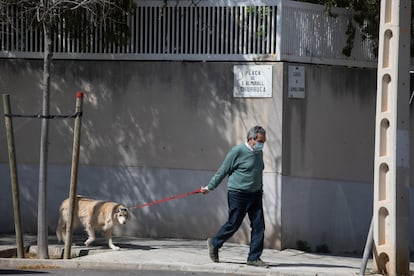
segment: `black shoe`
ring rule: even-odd
[[[209,239],[211,238],[207,239],[207,243],[210,259],[214,262],[219,262],[218,248],[215,248],[211,243],[211,239]]]
[[[259,258],[259,259],[252,261],[247,261],[247,263],[246,264],[251,266],[262,267],[268,268],[269,266],[269,264],[263,261]]]

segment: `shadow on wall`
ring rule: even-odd
[[[89,197],[119,202],[130,206],[191,191],[207,183],[221,163],[230,147],[244,140],[247,128],[263,119],[256,114],[249,116],[245,101],[232,98],[233,81],[232,64],[220,63],[145,62],[111,61],[53,61],[50,105],[52,114],[73,114],[75,106],[75,92],[80,90],[85,93],[83,112],[78,193]],[[222,183],[218,190],[205,196],[197,195],[133,211],[134,218],[128,226],[119,229],[119,233],[138,236],[192,238],[204,238],[213,234],[227,217],[226,183]],[[22,206],[23,224],[26,232],[36,232],[38,168],[40,137],[40,121],[33,119],[16,119],[14,124],[17,162],[19,166],[19,177]],[[59,204],[69,193],[70,170],[73,136],[73,120],[50,120],[49,144],[48,201],[49,232],[54,233],[57,221]],[[22,114],[40,114],[42,95],[41,87],[42,73],[42,62],[35,60],[0,60],[0,86],[4,92],[11,94],[12,112]],[[7,179],[7,186],[1,194],[1,209],[12,210],[5,135],[0,131],[0,155],[2,179]],[[13,232],[12,211],[1,223],[0,232]],[[248,240],[250,236],[247,225],[241,233]],[[0,121],[0,127],[4,129],[4,122]]]

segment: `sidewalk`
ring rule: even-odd
[[[303,276],[312,275],[359,275],[362,258],[338,256],[319,254],[312,254],[290,249],[280,251],[269,249],[264,250],[262,259],[270,264],[270,268],[259,268],[245,265],[248,250],[248,246],[230,243],[226,243],[220,251],[220,263],[213,263],[208,256],[206,241],[194,240],[162,239],[145,239],[129,237],[114,237],[114,243],[122,248],[119,252],[108,249],[103,239],[98,238],[92,246],[88,247],[81,246],[83,237],[74,237],[73,240],[76,245],[72,247],[71,252],[75,257],[69,260],[57,259],[52,258],[60,258],[63,254],[64,245],[58,243],[53,238],[49,237],[49,245],[50,259],[45,260],[32,258],[21,259],[17,258],[10,258],[11,254],[16,251],[15,236],[0,236],[0,268],[10,268],[27,269],[39,267],[51,268],[56,267],[63,268],[126,269],[149,270],[166,270],[204,272],[210,272],[235,275],[299,275]],[[29,248],[30,253],[36,255],[37,249],[35,236],[24,236],[24,245]],[[370,260],[367,266],[367,276],[372,270],[372,261]],[[414,271],[414,266],[412,262],[409,267]]]

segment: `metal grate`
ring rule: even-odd
[[[275,22],[276,6],[257,7],[253,6],[237,7],[209,7],[191,6],[189,7],[167,7],[163,8],[143,7],[137,7],[137,16],[140,20],[135,25],[135,33],[132,50],[137,53],[168,54],[253,54],[270,54],[275,53],[275,45],[274,38],[276,34]]]

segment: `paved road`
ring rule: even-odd
[[[91,276],[153,276],[223,276],[226,274],[220,273],[193,272],[167,271],[154,271],[132,270],[110,270],[88,269],[36,269],[28,270],[6,269],[0,269],[0,275],[20,275],[31,276],[29,275],[37,276],[42,275],[69,276],[82,276],[86,275]],[[232,273],[231,276],[238,276]]]

